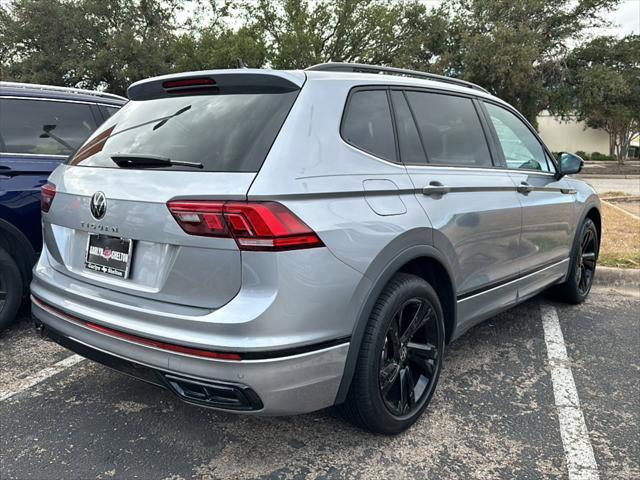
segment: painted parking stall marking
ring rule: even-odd
[[[542,304],[541,309],[545,340],[552,379],[555,402],[558,414],[561,436],[565,454],[569,478],[571,480],[599,480],[599,475],[596,461],[581,407],[556,309],[552,306]]]
[[[0,391],[0,401],[6,400],[30,388],[67,369],[72,367],[82,361],[84,357],[74,354],[58,362],[53,365],[42,370],[24,379],[17,387]]]

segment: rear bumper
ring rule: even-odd
[[[92,330],[63,316],[57,308],[50,308],[41,301],[32,301],[32,312],[46,336],[76,353],[132,376],[170,390],[184,401],[220,410],[267,415],[286,415],[306,413],[333,405],[335,400],[344,369],[349,343],[341,344],[293,355],[255,360],[242,360],[238,361],[214,359],[167,351],[148,345],[143,345]]]

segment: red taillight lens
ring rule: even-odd
[[[45,213],[49,212],[51,205],[56,194],[56,187],[53,185],[48,183],[43,185],[41,189],[41,211]]]
[[[184,231],[193,235],[234,238],[241,250],[275,251],[319,247],[324,245],[315,232],[284,206],[275,202],[229,202],[207,201],[173,201],[168,203],[169,209]]]

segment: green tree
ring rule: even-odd
[[[627,156],[631,139],[640,134],[640,35],[631,35],[620,39],[609,37],[599,37],[571,52],[567,60],[569,74],[565,85],[566,91],[565,98],[569,99],[565,110],[576,114],[578,119],[585,121],[588,126],[605,130],[609,135],[609,154],[617,157],[619,163],[623,163]]]
[[[212,0],[204,1],[195,2],[195,7],[185,25],[184,31],[179,35],[174,47],[175,71],[188,71],[221,68],[235,68],[238,59],[242,59],[248,67],[257,68],[264,66],[266,62],[266,50],[264,34],[255,24],[251,25],[246,22],[238,23],[243,11],[238,9],[235,3],[230,0]]]
[[[441,9],[444,16],[447,11],[452,21],[447,29],[447,44],[439,59],[423,67],[435,69],[441,73],[462,78],[480,84],[496,95],[517,107],[534,126],[537,115],[548,106],[553,93],[562,77],[562,60],[570,49],[571,43],[581,38],[587,29],[604,24],[601,13],[617,4],[618,0],[447,0]]]
[[[0,65],[3,79],[30,82],[104,89],[119,94],[124,94],[129,84],[142,78],[169,72],[174,66],[173,55],[175,40],[175,15],[182,3],[178,0],[15,0],[0,9]]]
[[[391,64],[402,48],[403,26],[408,14],[414,11],[416,2],[394,2],[382,0],[356,0],[318,1],[312,2],[304,0],[257,0],[257,2],[246,2],[242,4],[246,22],[263,33],[267,49],[267,62],[271,67],[289,69],[304,68],[317,63],[333,61]]]

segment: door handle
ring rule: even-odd
[[[533,191],[534,187],[529,184],[528,183],[523,181],[518,185],[516,189],[517,189],[518,193],[525,194],[525,195]]]
[[[423,195],[429,196],[434,195],[442,195],[446,194],[450,192],[450,188],[444,186],[441,182],[433,181],[428,184],[430,185],[424,187],[422,191]]]

